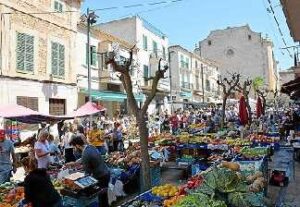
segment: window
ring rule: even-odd
[[[54,1],[54,10],[58,12],[62,12],[63,10],[63,4],[59,1],[55,0],[57,1]]]
[[[107,69],[108,69],[108,67],[106,63],[106,62],[108,58],[108,57],[107,53],[101,53],[100,56],[101,68],[102,70]]]
[[[148,49],[148,40],[147,36],[143,35],[143,49],[147,51]]]
[[[149,68],[147,65],[144,65],[143,68],[143,75],[144,79],[146,79],[150,77]],[[147,87],[148,83],[148,80],[145,80],[145,84]]]
[[[252,40],[252,36],[250,35],[248,35],[248,40]]]
[[[199,75],[197,75],[195,76],[196,82],[196,89],[199,90],[200,88],[200,80],[199,82],[200,78]]]
[[[16,56],[16,66],[17,70],[21,71],[30,72],[34,72],[34,37],[26,34],[24,33],[17,33],[17,37]]]
[[[57,116],[61,115],[65,115],[66,109],[66,100],[64,99],[58,99],[50,98],[49,101],[49,114],[52,115],[57,115]]]
[[[21,96],[17,96],[17,104],[31,109],[35,111],[38,111],[38,98],[36,97],[29,97]]]
[[[227,57],[233,57],[234,55],[234,50],[232,49],[228,49],[226,52]]]
[[[210,40],[208,40],[208,45],[211,46],[212,45],[212,41]]]
[[[189,58],[186,58],[185,61],[185,66],[188,70],[189,66]]]
[[[149,78],[150,76],[149,71],[149,67],[146,65],[144,65],[143,68],[143,77],[145,78]]]
[[[210,81],[206,79],[206,90],[209,91],[211,90],[210,85]]]
[[[184,56],[182,55],[180,55],[180,59],[181,67],[184,68],[185,66]]]
[[[158,48],[157,43],[158,42],[153,41],[153,51],[157,57]]]
[[[97,53],[96,46],[92,46],[91,44],[90,49],[90,63],[92,66],[96,66],[97,62]],[[86,65],[88,62],[88,45],[86,45]]]
[[[164,47],[162,47],[163,59],[167,60],[166,59],[166,48]]]
[[[195,61],[195,68],[198,68],[198,63],[199,62]]]
[[[120,86],[121,85],[119,85],[108,83],[107,86],[107,90],[109,91],[120,92],[121,91]]]
[[[52,54],[51,61],[52,74],[55,76],[63,77],[65,74],[65,49],[64,45],[54,42],[52,42],[51,49],[52,51],[51,56]]]

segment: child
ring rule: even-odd
[[[61,154],[61,153],[58,147],[54,142],[54,137],[50,134],[48,138],[49,145],[50,157],[50,163],[58,163],[59,161],[59,157]]]

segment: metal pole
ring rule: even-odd
[[[90,42],[90,23],[91,25],[90,18],[90,11],[88,7],[87,10],[87,62],[88,78],[88,92],[89,102],[93,101],[92,100],[91,93],[91,72],[90,63],[91,59]]]
[[[202,101],[204,104],[205,100],[205,96],[204,81],[204,71],[203,64],[201,64],[201,71],[202,85],[202,93],[203,97]]]
[[[170,93],[171,109],[171,114],[173,114],[173,103],[172,88],[172,79],[171,64],[171,53],[173,53],[169,51],[168,54],[169,70],[169,77],[170,81],[169,79],[170,85]]]

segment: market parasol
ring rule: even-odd
[[[262,114],[263,109],[262,102],[260,97],[258,97],[256,105],[256,114],[257,118],[260,118]]]
[[[20,105],[15,104],[11,104],[9,105],[4,105],[0,106],[0,117],[7,118],[12,118],[23,117],[27,116],[40,115],[39,112],[35,111]]]
[[[41,113],[17,104],[12,104],[8,105],[1,105],[0,108],[0,117],[12,120],[30,124],[37,124],[42,122],[57,121],[69,119],[72,119],[72,117],[57,116],[47,115]]]
[[[240,99],[239,106],[239,115],[240,121],[242,125],[246,125],[248,122],[248,112],[246,106],[246,104],[244,96],[243,95]]]
[[[104,108],[104,107],[100,105],[100,106],[92,102],[88,102],[82,106],[68,116],[78,117],[82,117],[91,115],[96,114],[100,112],[102,112],[106,110],[106,108]]]

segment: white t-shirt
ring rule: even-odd
[[[65,133],[65,134],[63,138],[63,142],[64,146],[65,149],[72,148],[74,148],[70,145],[70,141],[72,140],[73,133],[72,132],[69,132]]]
[[[38,168],[45,168],[47,169],[50,162],[50,154],[47,155],[39,158],[35,152],[35,156],[38,162]],[[44,143],[38,141],[38,142],[35,143],[34,149],[37,150],[37,149],[41,150],[43,154],[49,152],[50,150],[48,141],[47,141]]]

